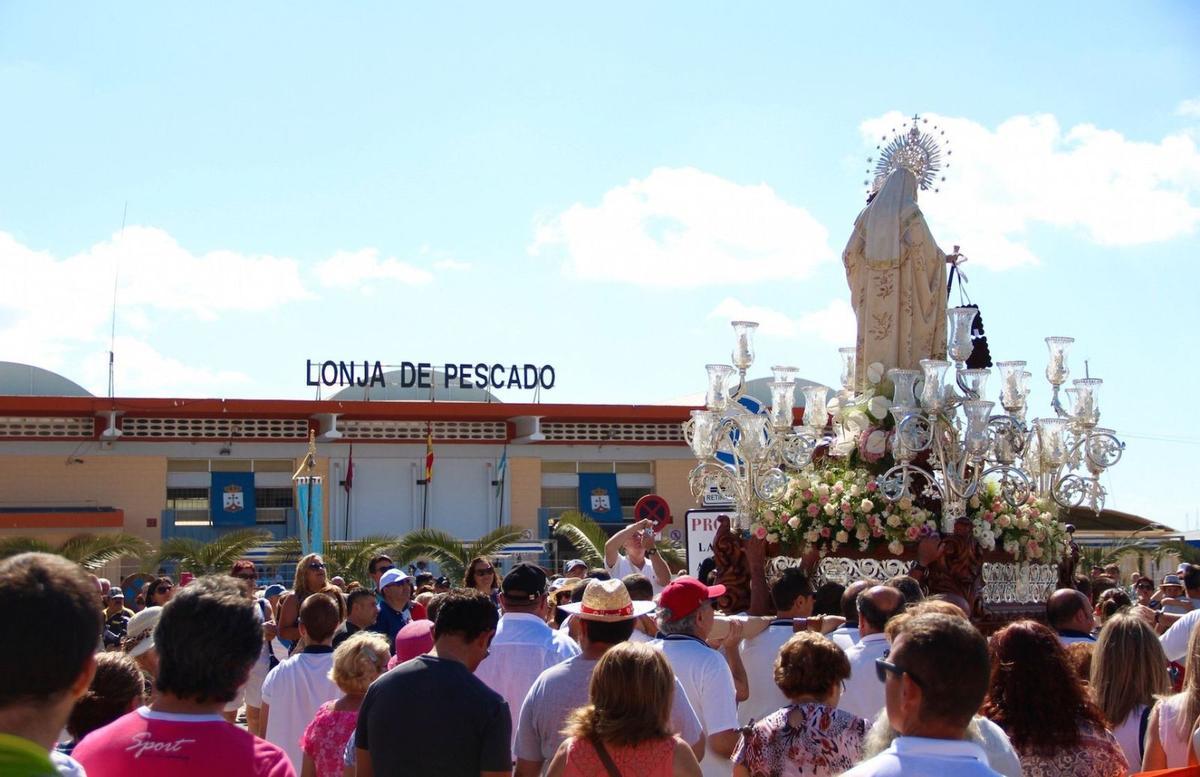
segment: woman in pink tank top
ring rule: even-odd
[[[700,767],[690,747],[670,733],[669,722],[674,686],[674,674],[662,653],[642,643],[626,642],[613,647],[602,656],[594,668],[590,684],[590,703],[574,711],[569,717],[566,731],[568,735],[550,763],[547,777],[701,777]]]

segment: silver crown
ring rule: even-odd
[[[877,193],[889,175],[897,169],[904,168],[913,173],[920,189],[938,191],[940,186],[946,179],[942,173],[950,166],[948,158],[952,153],[948,148],[944,153],[947,159],[943,160],[943,148],[949,145],[944,132],[935,124],[929,127],[929,121],[914,114],[910,124],[899,129],[893,128],[890,142],[887,135],[881,136],[881,143],[876,146],[877,158],[869,157],[867,161],[874,164],[874,169],[868,168],[866,172],[874,177],[863,182],[870,194]]]

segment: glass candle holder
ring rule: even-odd
[[[887,375],[894,385],[893,398],[893,404],[905,408],[913,408],[917,407],[916,392],[916,385],[921,378],[922,373],[918,370],[908,370],[893,368],[888,371]]]
[[[948,353],[954,361],[961,364],[967,360],[974,348],[971,332],[972,323],[978,314],[978,309],[969,307],[955,307],[947,310],[948,325],[947,329],[948,339]]]
[[[914,455],[905,441],[905,436],[901,432],[901,424],[907,416],[915,414],[915,408],[899,406],[894,406],[889,410],[894,420],[894,429],[892,440],[893,456],[898,461],[909,461]]]
[[[827,402],[828,388],[820,385],[809,385],[802,388],[804,396],[804,412],[803,417],[804,425],[815,432],[824,429],[828,421],[828,409]]]
[[[1045,341],[1049,351],[1049,359],[1045,373],[1048,381],[1055,386],[1061,386],[1069,376],[1068,357],[1070,348],[1074,341],[1072,337],[1046,337]]]
[[[1001,381],[1000,398],[1001,405],[1009,412],[1014,412],[1020,410],[1024,407],[1026,392],[1026,374],[1025,369],[1027,362],[1019,360],[1012,361],[999,361],[995,363],[999,372]]]
[[[689,442],[694,456],[698,459],[703,460],[710,458],[716,454],[716,439],[715,435],[718,419],[717,413],[706,410],[691,410],[690,438]]]
[[[967,420],[967,426],[964,436],[964,442],[967,452],[973,456],[978,457],[985,455],[989,445],[988,426],[994,402],[979,400],[969,400],[962,403],[963,410]]]
[[[1040,418],[1035,421],[1035,426],[1041,462],[1051,467],[1059,467],[1066,460],[1066,435],[1068,420],[1061,418]]]
[[[799,372],[798,367],[776,365],[771,367],[774,381],[792,384],[796,381],[796,376]]]
[[[758,326],[758,322],[734,321],[732,325],[735,333],[735,344],[730,358],[734,367],[741,371],[748,370],[752,365],[755,357],[754,344],[754,336]]]
[[[922,407],[928,411],[937,412],[942,408],[944,399],[944,381],[945,375],[952,363],[942,360],[923,359],[919,361],[923,374],[923,385],[920,398]]]
[[[735,417],[739,433],[737,444],[740,453],[745,459],[753,461],[758,459],[766,444],[766,431],[768,420],[766,416],[754,414],[742,414]]]
[[[1100,379],[1085,378],[1073,381],[1075,394],[1074,413],[1076,420],[1086,426],[1093,426],[1098,423],[1100,415],[1099,410],[1099,391],[1104,382]]]
[[[771,406],[770,413],[771,425],[777,429],[790,428],[793,424],[794,394],[794,382],[773,381],[769,384],[771,391]]]
[[[958,370],[958,374],[961,378],[963,383],[967,388],[978,399],[982,399],[986,396],[987,390],[987,383],[991,373],[991,369],[982,368],[978,369],[964,369]]]
[[[707,378],[706,405],[709,410],[722,411],[727,407],[729,400],[729,378],[734,371],[733,367],[723,364],[706,364]]]
[[[856,367],[857,349],[854,347],[841,347],[838,351],[842,366],[841,373],[841,379],[842,389],[848,393],[853,393],[856,382]]]

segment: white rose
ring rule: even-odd
[[[893,513],[888,516],[886,522],[888,526],[895,528],[901,526],[901,520],[898,515]]]
[[[851,497],[857,497],[863,492],[860,486],[856,484],[852,484],[848,492]]]
[[[833,516],[836,511],[836,507],[833,502],[829,502],[824,505],[823,509],[824,513],[828,516]]]
[[[877,384],[881,382],[885,372],[885,368],[883,364],[879,362],[874,362],[866,367],[866,376],[868,381],[872,384]]]
[[[821,483],[816,486],[816,491],[819,496],[828,496],[830,492],[830,488],[826,483]]]
[[[911,497],[906,496],[901,498],[898,502],[898,507],[903,511],[911,511],[913,507],[913,501]]]
[[[856,530],[855,536],[857,540],[863,541],[868,539],[870,535],[870,531],[866,525],[859,525]]]
[[[873,456],[882,456],[886,451],[887,446],[888,434],[881,430],[875,430],[867,436],[865,448],[865,452]]]
[[[869,513],[873,511],[875,507],[874,503],[869,499],[863,499],[859,506],[860,511],[864,513]]]
[[[797,515],[792,515],[787,521],[787,525],[793,529],[797,529],[801,523],[800,517]]]
[[[774,533],[768,533],[766,539],[767,543],[778,543],[780,538],[778,534]]]
[[[804,490],[810,488],[811,482],[808,477],[800,476],[794,481],[796,485],[800,490]]]
[[[835,540],[839,543],[845,543],[849,540],[849,536],[846,531],[842,530],[837,532],[835,536]]]
[[[1010,516],[1006,515],[1001,515],[996,521],[997,525],[1001,528],[1008,528],[1012,522]]]
[[[820,532],[814,529],[810,530],[804,534],[804,539],[808,542],[812,543],[816,542],[820,537]]]
[[[903,553],[904,549],[903,543],[898,540],[893,540],[888,545],[888,550],[894,555],[900,555]]]
[[[868,402],[868,410],[874,418],[882,420],[887,416],[890,410],[890,401],[885,397],[877,396],[872,398]]]
[[[870,424],[868,416],[863,411],[855,409],[848,413],[843,423],[848,433],[852,434],[856,437],[862,433]]]

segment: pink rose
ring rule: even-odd
[[[824,496],[820,496],[818,501],[820,505],[824,505],[828,503],[829,502],[829,498],[830,497],[822,495]]]
[[[831,536],[831,529],[827,526],[822,528],[820,532],[822,537],[827,538]]]
[[[842,524],[846,529],[850,529],[854,528],[855,524],[853,517],[847,516],[842,519]]]
[[[807,512],[810,517],[816,517],[820,512],[820,507],[815,504],[810,504],[807,508]]]
[[[909,541],[913,541],[917,540],[920,536],[920,528],[915,526],[910,526],[906,531],[906,536]]]
[[[871,532],[872,536],[877,538],[883,535],[883,531],[882,526],[876,525],[872,527]]]
[[[812,500],[813,496],[813,492],[809,489],[803,490],[801,495],[804,500],[808,501]]]
[[[991,523],[994,518],[994,513],[990,511],[985,511],[982,517],[985,522]]]
[[[878,490],[878,484],[873,480],[867,483],[866,488],[869,492],[873,492]]]
[[[843,485],[840,483],[835,483],[832,489],[835,494],[839,494],[843,493],[844,489]]]
[[[768,534],[767,529],[763,526],[759,524],[754,531],[754,536],[760,540],[764,540]]]

